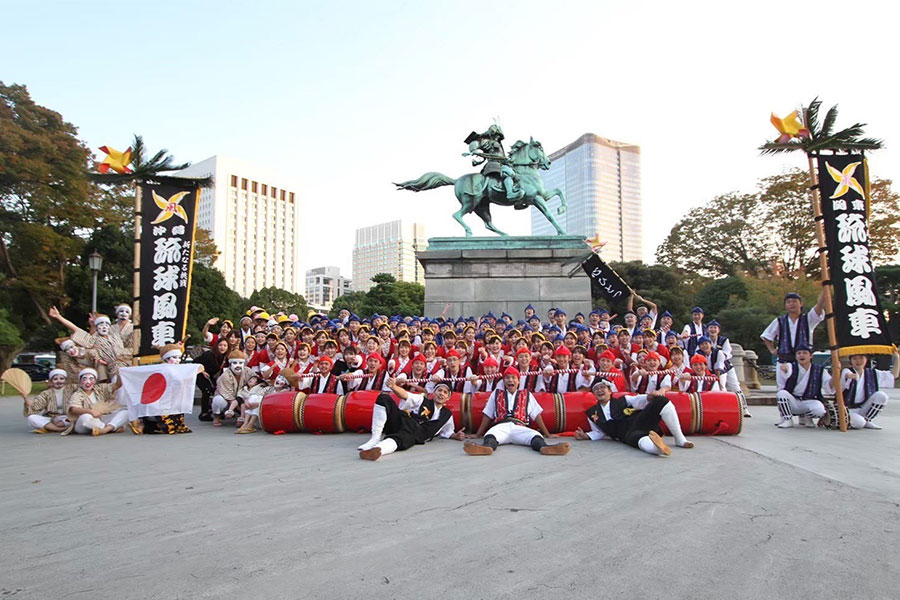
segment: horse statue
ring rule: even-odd
[[[469,173],[456,180],[439,172],[427,172],[417,179],[395,184],[397,188],[418,192],[453,184],[456,197],[462,206],[452,216],[464,228],[467,237],[472,235],[472,230],[461,218],[473,211],[483,220],[486,228],[502,236],[508,235],[493,225],[489,205],[513,206],[518,211],[534,205],[553,226],[559,235],[567,235],[554,218],[546,203],[551,199],[559,196],[561,204],[558,210],[559,215],[566,213],[567,205],[564,193],[558,188],[546,190],[538,169],[549,170],[550,163],[540,143],[531,138],[528,143],[518,140],[511,148],[504,162],[512,168],[515,174],[517,191],[521,190],[521,196],[510,200],[501,182],[481,173]]]

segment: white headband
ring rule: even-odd
[[[78,376],[79,380],[84,376],[89,374],[94,376],[95,378],[98,376],[96,370],[92,368],[88,367],[86,368],[81,369]]]
[[[111,321],[108,317],[104,316],[100,316],[102,317],[97,317],[94,321],[94,326],[99,326],[100,324],[104,324],[111,325]]]
[[[59,368],[54,368],[49,372],[48,379],[52,379],[54,376],[58,375],[62,375],[66,377],[68,376],[68,372],[63,369]]]
[[[172,349],[165,353],[161,358],[164,361],[171,357],[175,356],[179,356],[179,357],[183,354],[181,350],[179,349]]]
[[[70,339],[67,339],[60,343],[60,349],[64,351],[71,347],[75,347],[75,343]]]

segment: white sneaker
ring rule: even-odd
[[[743,415],[744,418],[752,418],[752,414],[750,413],[749,409],[745,409]]]
[[[884,429],[880,426],[871,421],[866,421],[864,427],[864,428],[876,430],[881,430]]]
[[[813,420],[813,417],[809,415],[803,415],[799,417],[799,422],[800,426],[803,426],[809,428],[815,428],[816,426]]]
[[[794,427],[794,425],[792,417],[784,417],[781,421],[775,424],[778,428],[789,428]]]

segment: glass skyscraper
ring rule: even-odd
[[[586,133],[570,144],[549,155],[552,164],[549,170],[541,173],[546,189],[560,188],[566,196],[568,211],[562,215],[556,214],[561,201],[557,197],[549,203],[552,213],[562,227],[571,235],[582,235],[591,238],[599,232],[601,240],[607,241],[602,254],[604,259],[612,261],[626,261],[643,260],[642,208],[640,174],[640,148],[635,145],[618,142],[592,134]],[[536,208],[531,207],[532,235],[554,235],[555,231],[547,220]]]

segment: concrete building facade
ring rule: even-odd
[[[423,223],[404,223],[399,220],[356,229],[352,263],[353,267],[352,286],[354,291],[366,291],[374,285],[370,279],[377,274],[384,273],[392,274],[398,281],[416,282],[424,285],[424,271],[416,257],[416,252],[427,248]]]
[[[643,260],[643,244],[640,148],[635,145],[615,141],[587,132],[570,144],[549,155],[552,167],[541,174],[547,189],[560,188],[566,196],[568,207],[566,214],[555,215],[560,203],[559,199],[551,200],[550,206],[560,225],[571,235],[581,235],[591,238],[598,233],[607,243],[603,251],[604,260],[623,261]],[[531,207],[532,235],[552,235],[556,232],[541,213]]]
[[[304,283],[299,242],[300,202],[297,186],[291,179],[234,159],[218,156],[213,156],[182,171],[182,175],[201,176],[212,175],[215,179],[214,187],[201,190],[197,226],[208,230],[220,253],[214,266],[224,274],[227,285],[246,298],[255,290],[273,286],[295,293],[304,294]]]
[[[309,306],[317,310],[327,312],[331,307],[335,299],[351,291],[351,280],[342,276],[338,267],[329,266],[311,269],[306,271],[306,291],[305,298]]]

